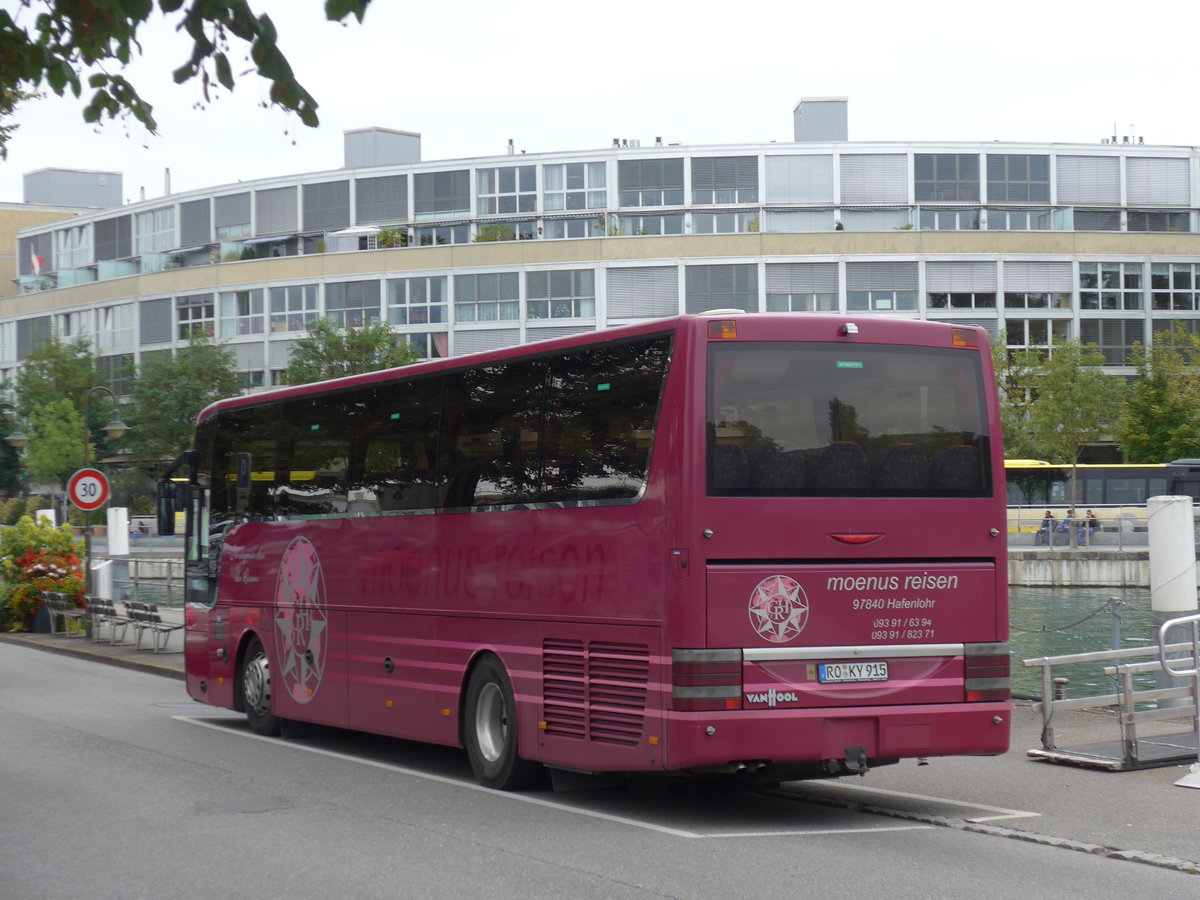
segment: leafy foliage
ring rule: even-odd
[[[142,459],[174,458],[190,447],[197,416],[204,407],[218,399],[239,394],[242,390],[235,371],[236,362],[232,350],[204,335],[195,335],[173,355],[168,353],[146,355],[131,388],[130,407],[136,414],[136,423],[124,441]]]
[[[382,323],[370,323],[358,328],[343,328],[325,319],[317,319],[307,325],[307,334],[293,345],[289,363],[282,376],[283,384],[298,385],[407,365],[419,359],[417,351]]]
[[[1004,434],[1008,455],[1043,459],[1051,463],[1073,465],[1084,446],[1102,439],[1114,426],[1125,387],[1121,380],[1102,372],[1103,356],[1094,346],[1071,341],[1059,341],[1048,354],[1037,351],[1019,351],[1007,356],[997,354],[998,367],[997,378],[1001,393]]]
[[[157,9],[193,40],[191,56],[172,73],[176,84],[199,78],[206,102],[215,88],[234,89],[236,59],[243,54],[250,68],[270,83],[269,104],[296,113],[305,126],[318,126],[317,101],[297,80],[280,46],[275,25],[267,15],[256,14],[246,0],[19,0],[16,13],[0,8],[0,117],[5,114],[4,104],[11,91],[31,92],[43,85],[61,97],[68,91],[80,98],[86,86],[92,93],[83,110],[84,121],[98,124],[105,119],[131,115],[153,133],[157,127],[152,107],[122,72],[142,49],[138,32]],[[352,13],[360,23],[371,0],[325,0],[325,15],[329,21],[342,21]],[[31,27],[23,27],[17,20],[38,9]],[[12,132],[0,130],[0,155]]]
[[[1159,462],[1200,456],[1200,337],[1184,331],[1170,331],[1156,334],[1153,346],[1148,351],[1139,346],[1135,348],[1133,361],[1138,370],[1138,379],[1131,384],[1116,427],[1116,435],[1130,462]]]
[[[85,449],[82,437],[84,429],[83,417],[68,399],[63,398],[34,408],[30,418],[30,438],[25,459],[27,468],[36,481],[56,481],[65,488],[67,480],[73,472],[85,465]]]
[[[31,626],[30,616],[36,612],[42,591],[50,590],[63,592],[73,596],[77,603],[82,601],[85,591],[82,563],[82,546],[73,537],[69,526],[58,527],[38,522],[27,516],[0,534],[0,577],[3,581],[4,602],[0,604],[0,626],[10,630],[28,630]]]

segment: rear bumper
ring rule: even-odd
[[[956,755],[997,755],[1008,751],[1012,707],[1008,702],[944,704],[905,711],[894,707],[861,707],[846,709],[760,709],[723,712],[669,712],[666,717],[664,762],[669,770],[714,769],[749,762],[773,765],[805,765],[863,755],[868,761]]]

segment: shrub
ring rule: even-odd
[[[17,524],[0,533],[0,577],[4,582],[3,604],[0,608],[0,623],[9,631],[29,630],[32,625],[31,617],[41,603],[41,592],[48,590],[63,592],[74,598],[77,604],[81,604],[86,590],[81,557],[83,544],[73,539],[69,526],[57,527],[36,522],[26,515]]]

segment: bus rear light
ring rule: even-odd
[[[964,645],[964,699],[969,702],[1006,701],[1011,699],[1011,660],[1007,642]]]
[[[968,329],[956,327],[952,329],[952,344],[956,347],[978,347],[978,335],[975,331]]]
[[[725,710],[741,710],[743,685],[742,666],[742,651],[738,649],[704,650],[677,650],[672,651],[672,709],[682,711]]]
[[[708,322],[708,337],[711,339],[737,339],[737,324],[735,320],[714,320]]]

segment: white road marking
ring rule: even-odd
[[[220,723],[237,722],[242,718],[232,716],[207,719],[181,715],[172,717],[181,722],[209,728],[222,733],[265,742],[273,745],[364,765],[459,788],[481,792],[493,797],[500,798],[688,839],[800,836],[823,836],[843,834],[861,834],[918,830],[930,830],[937,826],[927,824],[862,826],[828,829],[786,829],[748,832],[730,831],[699,832],[667,826],[603,812],[575,807],[558,802],[513,792],[500,792],[466,780],[437,775],[399,765],[372,760],[349,754],[258,735],[238,729],[231,729]]]

